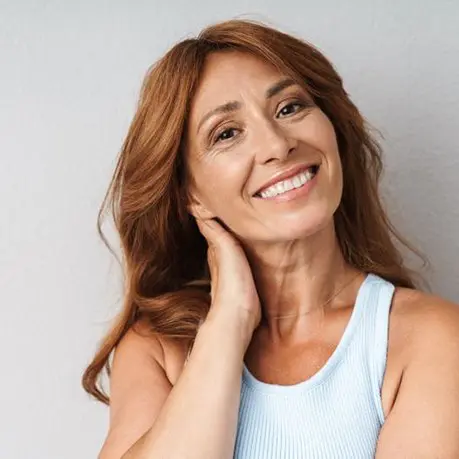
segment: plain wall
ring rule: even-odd
[[[120,304],[120,274],[116,263],[97,236],[95,221],[121,145],[133,114],[140,85],[147,68],[175,42],[197,32],[211,22],[238,16],[265,20],[287,32],[294,33],[314,43],[332,60],[343,77],[348,91],[367,119],[384,134],[386,171],[383,188],[390,214],[398,229],[429,256],[434,270],[428,273],[434,292],[459,303],[459,184],[459,35],[458,30],[459,2],[443,0],[404,1],[338,0],[307,1],[235,0],[231,2],[77,0],[0,1],[0,291],[1,299],[0,458],[80,459],[96,457],[107,429],[108,409],[90,399],[80,387],[81,374]]]

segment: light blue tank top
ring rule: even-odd
[[[286,386],[263,383],[255,378],[244,364],[238,425],[234,459],[367,459],[374,458],[378,436],[384,420],[384,415],[381,400],[381,388],[386,365],[389,313],[395,286],[375,274],[368,274],[359,289],[352,313],[341,340],[326,364],[312,377],[298,384]]]

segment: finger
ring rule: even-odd
[[[218,266],[215,259],[214,251],[211,249],[209,249],[207,255],[207,260],[209,268],[210,280],[211,281],[210,288],[211,286],[210,293],[211,298],[213,301],[215,295],[216,287],[218,280]]]
[[[210,247],[207,252],[207,262],[209,267],[209,271],[212,278],[216,275],[216,271],[217,265],[216,258],[214,252],[214,250]]]
[[[227,247],[233,244],[237,244],[237,242],[230,232],[225,229],[217,220],[213,219],[196,219],[201,232],[207,240],[209,244],[213,246],[218,249],[226,246]]]
[[[221,238],[225,236],[225,231],[221,225],[216,221],[212,219],[202,219],[196,218],[197,224],[201,232],[206,239],[209,244],[216,247],[221,240]]]

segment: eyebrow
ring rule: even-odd
[[[217,114],[226,113],[230,113],[235,111],[241,108],[241,103],[236,101],[231,101],[215,108],[210,111],[203,117],[199,123],[197,129],[198,133],[201,127],[208,119]],[[285,89],[293,85],[297,84],[297,82],[290,78],[286,78],[279,81],[266,90],[265,95],[266,99],[270,99]]]
[[[266,93],[265,97],[268,99],[273,97],[280,92],[289,87],[293,85],[297,84],[297,82],[290,78],[286,78],[282,80],[281,80],[270,87],[266,92]]]

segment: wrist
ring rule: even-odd
[[[235,344],[240,345],[240,351],[244,354],[251,340],[253,333],[255,327],[249,317],[243,317],[236,314],[229,314],[226,312],[218,312],[212,309],[211,309],[201,327],[201,329],[214,331],[221,339],[230,340]]]

